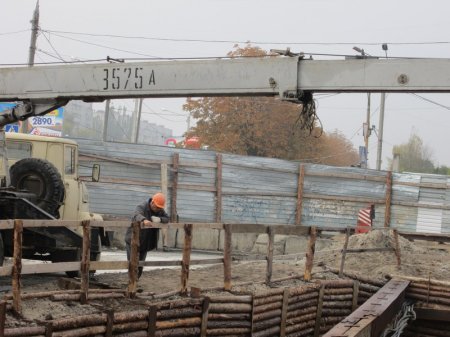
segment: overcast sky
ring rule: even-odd
[[[314,54],[315,59],[330,58],[329,54],[356,55],[353,46],[363,48],[370,55],[385,56],[381,43],[388,43],[388,56],[450,58],[450,0],[430,0],[426,2],[417,0],[280,0],[276,1],[254,0],[131,0],[127,1],[105,0],[86,1],[40,0],[40,26],[43,32],[38,39],[35,62],[52,62],[62,58],[66,61],[92,59],[146,57],[197,57],[224,56],[238,42],[242,47],[247,40],[266,50],[274,48]],[[450,110],[450,94],[387,94],[386,100],[382,168],[386,168],[387,157],[392,157],[392,146],[407,142],[411,133],[415,131],[432,151],[435,164],[450,166]],[[27,63],[30,38],[30,22],[36,2],[32,0],[0,0],[0,65]],[[366,118],[367,94],[318,95],[318,114],[326,131],[339,130],[357,146],[364,145],[362,125]],[[181,110],[184,99],[146,99],[143,108],[146,117],[173,130],[175,135],[181,135],[186,129],[187,114]],[[372,111],[371,122],[378,130],[380,95],[372,93]],[[369,166],[375,168],[377,148],[377,137],[374,133],[369,140]],[[131,110],[133,102],[124,102]],[[123,37],[108,37],[99,35],[114,35]]]

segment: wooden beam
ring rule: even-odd
[[[130,258],[128,269],[129,280],[128,285],[127,296],[130,298],[134,298],[136,295],[138,275],[139,256],[139,252],[140,238],[139,240],[140,232],[140,222],[132,222],[132,230]]]
[[[81,276],[80,303],[83,304],[87,304],[88,297],[89,281],[89,275],[90,253],[90,220],[86,220],[82,222],[83,230],[82,256],[80,272]]]
[[[316,227],[311,227],[310,230],[310,234],[306,255],[306,259],[304,276],[304,280],[306,281],[310,281],[311,277],[314,259],[315,249],[315,245],[317,236],[317,232]]]
[[[224,289],[228,291],[231,290],[231,272],[232,250],[232,226],[228,224],[225,224],[224,227],[224,253],[223,251],[224,256],[223,260],[224,276]]]
[[[388,170],[386,177],[386,184],[385,205],[385,214],[384,227],[390,227],[391,215],[391,208],[392,188],[392,172]]]
[[[302,208],[303,200],[303,195],[304,179],[305,171],[304,164],[300,164],[299,166],[297,190],[297,196],[296,215],[295,224],[297,225],[301,225]]]
[[[216,157],[217,168],[216,171],[216,222],[218,223],[222,221],[222,167],[223,169],[222,160],[222,154],[217,154]]]
[[[345,240],[342,252],[341,261],[339,272],[339,277],[342,278],[343,276],[344,267],[345,259],[347,251],[349,239],[350,233],[350,229],[348,228],[347,227],[346,232]]]
[[[180,154],[176,153],[173,156],[173,178],[171,196],[171,221],[173,222],[177,222],[177,202],[178,180],[178,175],[179,159],[179,155]]]
[[[14,224],[13,260],[12,277],[12,284],[13,302],[12,306],[14,312],[20,315],[21,313],[21,281],[22,259],[22,250],[23,228],[23,224],[22,220],[15,219]]]
[[[267,253],[266,260],[266,280],[265,280],[267,285],[270,285],[272,277],[273,267],[274,244],[274,237],[275,235],[272,227],[268,227],[267,231],[268,239]]]
[[[183,254],[181,266],[181,288],[180,292],[183,296],[187,294],[187,286],[189,278],[189,273],[190,259],[192,247],[192,224],[185,224],[184,229],[185,236],[184,239]]]

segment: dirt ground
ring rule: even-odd
[[[396,257],[393,251],[381,252],[373,252],[347,253],[345,260],[344,271],[358,274],[365,277],[386,280],[389,276],[402,275],[441,280],[450,280],[450,245],[423,241],[416,241],[412,242],[400,236],[399,243],[401,254],[401,268],[398,270]],[[109,299],[99,302],[93,301],[88,305],[81,305],[77,302],[57,302],[46,299],[23,300],[23,317],[30,321],[35,320],[42,321],[92,313],[102,311],[107,307],[116,310],[137,310],[145,302]],[[327,244],[324,249],[316,251],[313,272],[313,279],[326,279],[337,278],[336,274],[329,271],[338,269],[341,263],[342,251],[345,237],[342,233],[326,239]],[[165,293],[180,289],[180,267],[154,270],[145,270],[138,283],[138,292],[152,292],[156,294]],[[232,284],[236,285],[244,282],[254,282],[246,288],[250,290],[259,287],[256,283],[265,280],[266,270],[266,261],[235,261],[232,266]],[[223,265],[211,265],[206,267],[191,267],[189,277],[188,287],[198,287],[202,289],[223,286]],[[393,247],[393,234],[389,231],[373,231],[367,234],[352,235],[349,240],[348,249]],[[297,256],[285,256],[281,259],[275,259],[273,267],[273,279],[283,278],[288,276],[303,275],[305,266],[305,258],[302,253]],[[58,281],[63,275],[24,275],[22,279],[22,293],[60,290]],[[97,274],[92,281],[106,284],[114,288],[126,289],[128,282],[128,276],[126,272]],[[11,288],[11,279],[2,277],[0,281],[0,291],[7,293]],[[290,282],[302,282],[298,280]]]

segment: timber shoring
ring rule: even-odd
[[[154,331],[154,335],[171,337],[198,334],[202,331],[207,335],[215,336],[236,335],[270,336],[274,335],[297,336],[305,335],[314,331],[314,335],[326,331],[354,309],[355,303],[360,304],[377,292],[381,285],[381,281],[364,279],[347,273],[342,273],[351,280],[318,281],[297,287],[273,288],[243,296],[218,297],[208,296],[209,304],[204,306],[204,298],[162,302],[154,306],[154,318],[150,309],[135,313],[106,312],[99,316],[92,315],[84,319],[78,318],[37,322],[38,326],[10,328],[6,319],[2,332],[4,336],[88,336],[109,335],[146,336],[150,331]],[[25,297],[20,293],[21,257],[21,231],[24,226],[36,227],[45,225],[47,221],[23,220],[5,223],[14,226],[16,235],[14,257],[14,265],[12,269],[13,292],[4,299],[9,298],[13,304],[6,308],[20,314],[21,302]],[[135,274],[138,266],[135,264],[130,270],[130,283],[127,290],[115,290],[100,292],[89,290],[88,280],[84,280],[80,291],[48,294],[52,300],[75,300],[87,303],[105,297],[138,297],[135,291]],[[443,283],[417,280],[407,291],[407,296],[423,302],[450,305],[447,284]],[[273,233],[304,234],[310,232],[309,227],[297,227],[282,225],[234,225],[228,225],[229,230],[240,232]],[[190,257],[189,244],[183,260],[185,276],[182,280],[182,292],[187,294]],[[85,276],[89,268],[89,254],[85,253],[80,268]],[[79,222],[50,221],[50,227],[64,224],[75,227]],[[224,228],[223,224],[197,224],[202,228]],[[276,281],[271,279],[271,270],[266,279],[266,286],[275,285]],[[135,223],[134,241],[138,243],[138,227]],[[195,224],[189,224],[190,229],[187,238],[194,232]],[[161,296],[150,294],[146,299],[154,300]],[[185,224],[169,224],[177,228],[184,228]],[[114,224],[120,227],[129,224],[124,222]],[[85,223],[83,227],[100,223]],[[88,240],[83,240],[84,246],[88,245]],[[169,295],[179,295],[177,290]],[[204,314],[205,307],[209,313]]]

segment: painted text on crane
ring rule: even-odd
[[[148,70],[141,67],[125,67],[121,68],[117,67],[118,68],[103,68],[104,73],[103,82],[104,83],[103,90],[122,90],[145,89],[151,86],[156,85],[155,75],[154,70],[146,71]]]

